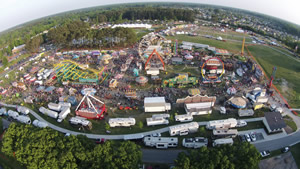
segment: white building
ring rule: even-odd
[[[60,111],[62,107],[60,106],[62,105],[58,104],[50,102],[48,105],[48,108],[55,111]]]
[[[113,25],[111,28],[121,27],[124,28],[144,28],[149,29],[153,26],[149,24],[115,24],[117,25]]]
[[[146,146],[148,146],[157,148],[164,149],[171,147],[177,147],[178,143],[178,138],[168,137],[144,137],[143,141]]]
[[[189,123],[181,124],[169,127],[169,130],[170,136],[180,135],[180,136],[189,134],[190,133],[198,132],[197,131],[199,127],[199,124],[196,122],[193,122]]]
[[[199,148],[203,146],[207,146],[208,144],[208,139],[203,137],[197,137],[193,138],[184,138],[182,142],[182,144],[184,147],[191,148]]]
[[[186,122],[193,121],[193,116],[189,114],[186,114],[182,115],[176,115],[175,117],[175,121]]]
[[[216,99],[216,97],[212,97],[197,95],[193,96],[189,96],[185,98],[181,99],[177,99],[176,104],[183,104],[184,107],[187,114],[194,115],[200,115],[211,114],[212,110],[211,110],[215,103]]]
[[[213,147],[224,144],[228,144],[232,145],[233,143],[233,139],[231,138],[226,138],[222,139],[217,139],[213,141]]]
[[[225,129],[232,128],[236,127],[237,123],[238,123],[236,119],[232,118],[228,118],[230,119],[220,120],[209,121],[206,126],[207,129]]]
[[[165,98],[163,97],[145,97],[144,102],[144,106],[145,112],[164,112],[170,110],[171,110],[171,105],[170,103],[166,103]]]
[[[136,122],[134,118],[110,118],[108,124],[109,122],[110,127],[115,127],[119,126],[124,127],[128,127],[134,125],[135,125]]]

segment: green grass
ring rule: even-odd
[[[290,150],[295,160],[298,167],[299,169],[300,167],[300,143],[297,144],[291,147],[291,150]]]
[[[184,41],[198,43],[205,44],[218,48],[225,49],[231,52],[235,53],[240,52],[242,47],[242,43],[234,42],[225,42],[216,40],[203,37],[199,37],[199,36],[194,37],[186,35],[177,35],[175,36],[168,36],[167,39],[173,40],[177,39],[180,43],[180,41]]]
[[[300,104],[300,78],[299,74],[300,70],[300,62],[299,62],[293,58],[289,57],[271,49],[271,48],[266,47],[262,46],[248,46],[248,48],[251,53],[262,67],[266,73],[269,78],[271,76],[273,67],[276,66],[277,68],[274,83],[284,97],[286,97],[290,105],[294,108],[298,108]],[[288,85],[282,86],[282,80],[280,79],[285,79],[288,83]]]
[[[297,125],[296,124],[290,116],[286,116],[285,115],[284,120],[288,127],[289,126],[293,131],[294,133],[297,129]]]
[[[243,131],[257,129],[264,128],[265,127],[262,121],[257,121],[255,122],[249,122],[248,121],[247,126],[239,128],[238,129],[237,127],[238,131]]]

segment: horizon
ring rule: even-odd
[[[10,24],[10,26],[4,26],[4,27],[0,25],[0,33],[2,33],[21,26],[28,23],[45,18],[55,16],[53,15],[58,15],[74,11],[87,9],[92,8],[106,7],[116,5],[120,5],[139,4],[160,3],[165,4],[170,3],[191,4],[205,5],[214,6],[225,8],[231,8],[249,12],[256,13],[261,14],[259,15],[264,15],[275,18],[281,20],[300,26],[300,17],[297,22],[297,23],[286,19],[257,11],[252,11],[254,10],[240,8],[232,6],[227,6],[219,4],[204,3],[185,1],[175,1],[177,0],[169,1],[164,1],[160,2],[154,1],[146,1],[142,0],[133,2],[130,1],[132,0],[124,0],[117,3],[113,2],[109,4],[105,3],[91,6],[87,6],[71,8],[62,11],[56,10],[56,13],[54,12],[43,15],[29,19],[23,21],[18,23]],[[1,16],[5,16],[4,15],[0,15],[0,19],[1,21]],[[20,1],[18,0],[13,0],[16,1]],[[87,0],[90,1],[94,1],[92,0]],[[34,1],[36,0],[32,0],[30,1]],[[217,1],[219,0],[215,0],[213,1]],[[0,14],[2,13],[0,10]],[[1,25],[5,25],[7,24],[3,24]],[[69,0],[64,0],[67,1]],[[233,1],[235,0],[230,0]],[[299,4],[300,6],[300,1]],[[4,12],[5,14],[5,9]]]

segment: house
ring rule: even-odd
[[[273,133],[282,131],[282,129],[286,127],[286,123],[284,121],[282,116],[280,112],[266,112],[265,115],[265,120],[264,118],[263,122],[265,126],[268,131],[268,133]]]
[[[23,50],[23,48],[24,50],[26,45],[24,43],[23,45],[19,45],[19,46],[13,48],[12,51],[13,54],[17,53]]]
[[[171,110],[171,105],[170,103],[166,103],[166,102],[164,97],[145,97],[144,102],[144,108],[145,112],[164,112],[170,110]]]
[[[211,114],[212,110],[210,109],[214,106],[216,99],[216,97],[212,97],[197,95],[193,96],[189,96],[185,98],[181,99],[177,99],[176,104],[183,104],[185,109],[186,113],[192,115],[200,115]]]

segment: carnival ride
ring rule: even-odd
[[[89,89],[91,88],[88,88],[84,89],[83,92],[81,92],[85,94],[75,110],[76,114],[76,115],[89,119],[102,119],[104,118],[104,114],[106,111],[105,104],[101,101],[95,97],[93,95],[93,91]]]
[[[154,49],[150,56],[148,58],[145,64],[145,70],[146,70],[150,69],[154,67],[160,69],[165,70],[165,66],[164,62],[162,58],[156,50],[157,49]],[[155,55],[160,61],[162,65],[160,65],[158,61],[158,64],[157,62],[151,63],[150,61],[150,63],[148,62],[152,59],[154,60],[154,56],[153,58],[154,53]],[[148,64],[149,63],[149,66]]]
[[[177,87],[181,88],[186,87],[193,85],[196,85],[198,83],[198,79],[195,77],[189,77],[187,73],[183,74],[180,74],[177,76],[173,78],[171,78],[167,80],[163,80],[162,87]]]
[[[139,42],[138,49],[138,53],[141,58],[145,64],[148,58],[150,53],[155,49],[159,51],[160,51],[161,47],[162,46],[160,46],[162,42],[167,40],[166,38],[161,35],[152,32],[142,37],[141,41]]]
[[[202,78],[203,83],[221,83],[221,78],[222,76],[225,72],[224,68],[224,64],[222,60],[221,59],[217,57],[214,57],[209,59],[204,62],[201,68],[201,72]]]
[[[109,75],[108,73],[104,73],[106,67],[102,67],[100,70],[92,69],[94,68],[89,68],[88,66],[77,63],[71,60],[65,60],[59,63],[54,66],[54,69],[56,73],[56,77],[61,80],[71,80],[75,81],[79,80],[81,82],[94,82],[99,83],[99,80],[101,80],[100,83],[104,82]]]

